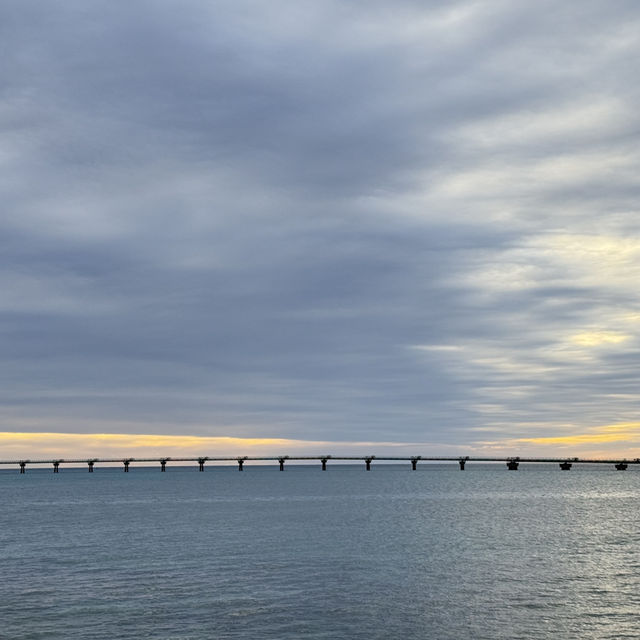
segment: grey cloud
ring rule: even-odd
[[[599,279],[574,278],[558,248],[539,239],[558,232],[624,238],[639,230],[631,212],[637,205],[636,172],[637,91],[630,62],[639,47],[627,34],[640,15],[632,2],[546,3],[366,3],[132,2],[127,4],[6,2],[0,15],[6,51],[0,109],[3,212],[0,220],[5,296],[0,308],[4,370],[1,396],[9,426],[24,420],[35,431],[93,422],[114,432],[133,422],[141,433],[175,426],[175,433],[323,439],[465,443],[478,426],[489,429],[513,418],[515,434],[544,416],[546,434],[558,419],[597,424],[610,415],[628,415],[628,407],[594,395],[632,386],[636,351],[593,351],[594,373],[588,376],[560,343],[579,331],[608,329],[610,309],[638,310],[637,296],[630,286],[638,256],[628,254],[628,274],[611,291]],[[455,345],[460,351],[416,351],[418,345]],[[579,256],[579,273],[598,270],[596,262]],[[566,359],[548,372],[554,348]],[[588,119],[568,127],[574,108]],[[566,155],[568,167],[552,164]],[[603,112],[587,110],[597,101]]]

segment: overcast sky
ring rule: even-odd
[[[640,223],[639,204],[640,146],[640,6],[636,0],[480,0],[476,1],[200,0],[6,0],[0,4],[0,61],[1,423],[5,453],[13,447],[10,433],[143,434],[292,440],[291,451],[408,451],[430,453],[562,451],[640,453]]]

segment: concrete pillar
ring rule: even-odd
[[[518,470],[519,464],[520,463],[514,460],[510,460],[508,461],[507,462],[507,466],[508,470]]]
[[[161,472],[166,472],[166,464],[167,460],[165,459],[161,459],[160,462],[161,468]]]
[[[373,456],[371,457],[365,458],[366,471],[370,471],[371,466],[371,462],[373,458]]]
[[[88,463],[88,471],[89,473],[93,473],[94,469],[94,462],[93,460],[89,460]]]
[[[279,461],[279,467],[280,471],[284,471],[284,468],[285,458],[279,458],[278,463]]]
[[[26,463],[25,461],[21,461],[19,462],[20,470],[20,474],[24,474],[25,473]]]
[[[243,471],[244,458],[239,458],[237,459],[238,465],[238,469],[239,471]]]
[[[54,461],[53,464],[53,471],[54,473],[58,473],[59,471],[59,461]]]
[[[328,458],[324,457],[326,458],[321,458],[321,463],[323,472],[324,471],[326,471],[326,467]]]
[[[130,461],[128,460],[124,460],[123,462],[124,468],[124,472],[129,472],[129,467]]]
[[[616,470],[626,470],[628,466],[629,465],[625,462],[620,462],[616,464],[615,465]]]
[[[561,463],[560,462],[559,466],[561,470],[570,470],[572,467],[572,463],[566,461]]]
[[[200,458],[198,459],[199,471],[202,472],[204,471],[204,464],[207,459],[206,457],[204,458]]]

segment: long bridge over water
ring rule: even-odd
[[[246,456],[238,457],[170,457],[148,458],[100,458],[78,459],[44,459],[0,460],[0,465],[18,466],[20,474],[25,474],[27,465],[52,465],[54,473],[58,473],[62,464],[87,464],[89,472],[93,472],[96,464],[107,464],[122,463],[124,472],[129,472],[130,463],[159,463],[161,472],[165,472],[168,462],[177,463],[192,462],[197,463],[199,471],[203,473],[206,462],[237,462],[239,472],[243,470],[246,461],[272,461],[278,463],[280,471],[284,471],[285,463],[289,461],[320,461],[322,471],[326,471],[328,461],[361,461],[365,463],[365,470],[370,472],[372,461],[393,462],[410,462],[412,470],[416,470],[419,462],[456,462],[463,471],[468,462],[505,462],[508,470],[517,471],[521,463],[557,463],[560,469],[567,471],[575,464],[600,464],[613,465],[616,470],[626,470],[629,464],[640,464],[640,457],[631,460],[623,459],[550,458],[522,457],[518,456],[508,457],[440,456],[416,456],[400,457],[378,456],[339,456],[325,455],[323,456],[285,456],[263,457]]]

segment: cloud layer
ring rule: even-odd
[[[526,449],[532,439],[576,436],[601,425],[630,424],[637,420],[640,310],[640,218],[638,214],[640,10],[635,1],[541,2],[290,2],[133,0],[129,3],[5,1],[0,9],[4,64],[0,67],[1,321],[2,360],[0,391],[3,432],[164,434],[341,442],[427,443],[433,451],[513,444]]]

